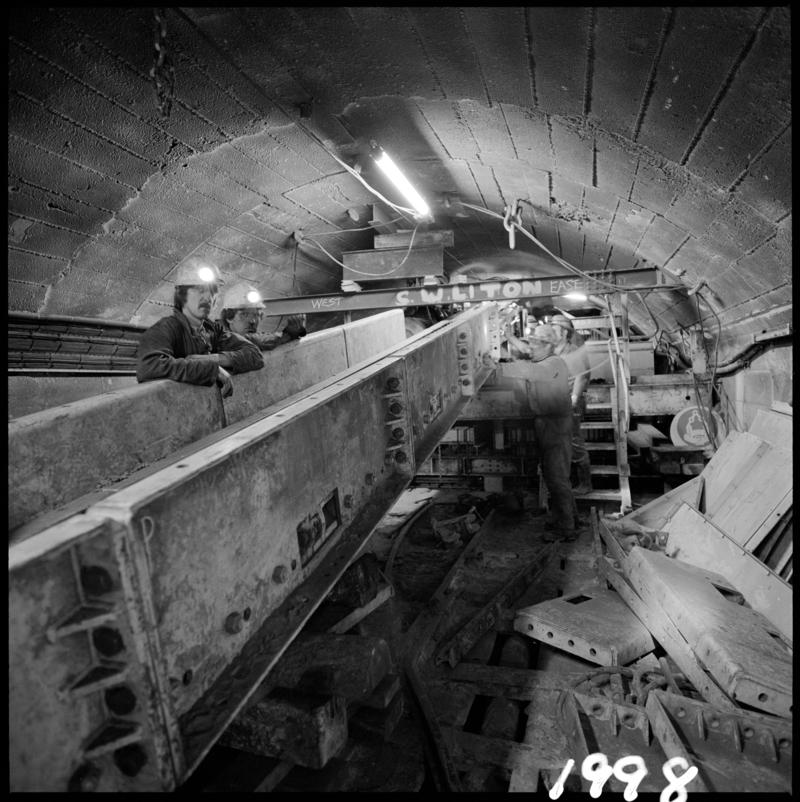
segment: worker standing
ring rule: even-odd
[[[166,378],[176,381],[205,386],[219,385],[224,398],[233,393],[232,375],[258,369],[263,366],[263,358],[258,348],[246,339],[208,320],[214,298],[222,281],[216,266],[198,257],[190,257],[176,271],[172,315],[159,320],[142,334],[137,351],[137,381],[142,382]]]
[[[289,316],[287,324],[281,333],[268,333],[258,332],[258,326],[263,314],[263,300],[258,290],[248,283],[243,281],[234,284],[224,292],[222,297],[220,322],[225,329],[244,337],[263,351],[272,350],[278,346],[303,337],[307,333],[301,316]]]
[[[549,493],[551,518],[545,525],[544,541],[551,542],[558,539],[575,540],[575,504],[570,484],[570,467],[572,451],[572,418],[567,364],[553,352],[560,337],[551,325],[542,324],[533,329],[527,341],[527,345],[532,365],[526,381],[527,397],[533,416],[534,437],[543,477]]]
[[[584,419],[586,407],[585,394],[590,378],[590,365],[585,345],[577,343],[573,322],[563,314],[555,314],[550,322],[559,337],[554,353],[565,361],[569,370],[571,384],[570,393],[571,397],[573,428],[572,433],[572,465],[575,469],[576,482],[573,488],[573,495],[583,495],[592,491],[592,478],[590,457],[584,439],[581,425]]]

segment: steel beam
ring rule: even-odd
[[[9,547],[11,720],[15,722],[10,750],[11,790],[171,790],[186,779],[250,698],[353,559],[469,399],[495,367],[491,357],[499,351],[499,320],[496,304],[468,310],[415,336],[394,352],[253,420],[200,440],[177,461],[168,459],[79,514]],[[108,690],[120,698],[109,707]]]
[[[389,308],[402,308],[470,303],[474,304],[486,301],[513,301],[558,296],[573,292],[581,292],[588,295],[600,295],[612,292],[599,278],[585,278],[570,274],[549,277],[461,283],[457,284],[373,290],[351,293],[283,298],[263,301],[268,315],[280,315],[322,313]],[[658,285],[659,275],[655,268],[615,272],[612,277],[615,284],[623,285],[628,289],[675,289],[667,285]]]

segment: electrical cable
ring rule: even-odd
[[[324,232],[314,232],[314,237],[329,236],[358,232],[360,231],[375,230],[373,226],[364,226],[366,227],[352,228],[345,228],[337,230]],[[384,225],[388,225],[406,219],[405,217],[401,216],[385,222]]]
[[[540,241],[532,234],[514,220],[512,220],[513,225],[520,230],[520,232],[532,241],[549,255],[558,263],[570,271],[589,280],[603,285],[615,291],[620,291],[627,292],[639,289],[649,289],[646,287],[641,287],[617,285],[599,278],[590,275],[580,270],[554,254]],[[461,201],[461,205],[486,214],[505,222],[505,216],[488,209]]]
[[[708,439],[708,443],[715,452],[717,449],[716,439],[711,436],[711,430],[713,427],[713,420],[712,416],[713,408],[712,404],[714,392],[714,375],[712,370],[711,381],[708,392],[708,410],[704,409],[703,402],[698,385],[697,374],[692,370],[692,381],[694,385],[694,394],[697,401],[697,407],[700,411],[700,419]],[[700,311],[700,300],[695,293],[694,302],[695,308],[697,311],[697,318],[700,322],[700,336],[703,341],[703,349],[706,354],[706,363],[708,363],[708,347],[706,344],[706,328],[703,324],[703,316]],[[717,344],[719,344],[719,338],[717,338]]]
[[[365,271],[359,270],[351,266],[347,266],[337,259],[326,249],[312,237],[304,234],[303,241],[307,240],[328,256],[334,262],[348,271],[372,278],[384,278],[390,276],[406,262],[411,252],[416,233],[420,224],[417,224],[413,229],[408,248],[402,260],[389,271],[384,273],[369,273]]]
[[[645,335],[649,339],[655,339],[662,331],[661,327],[654,315],[652,311],[646,303],[646,294],[644,297],[639,291],[635,291],[635,295],[637,296],[649,315],[656,328],[655,332],[651,335]]]
[[[404,214],[408,214],[415,218],[417,214],[415,210],[408,207],[403,207],[390,201],[365,181],[357,171],[352,168],[332,152],[327,152],[341,165],[345,168],[345,170],[355,178],[382,201],[395,210]]]

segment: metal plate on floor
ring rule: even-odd
[[[513,629],[530,637],[599,665],[623,665],[651,651],[655,645],[648,631],[616,594],[603,590],[585,589],[579,592],[517,610]]]

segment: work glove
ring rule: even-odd
[[[231,374],[221,366],[218,369],[218,374],[216,383],[220,388],[222,398],[230,397],[233,393],[233,386]]]
[[[306,335],[307,333],[301,316],[290,316],[286,326],[283,330],[283,333],[291,339],[298,339]]]

